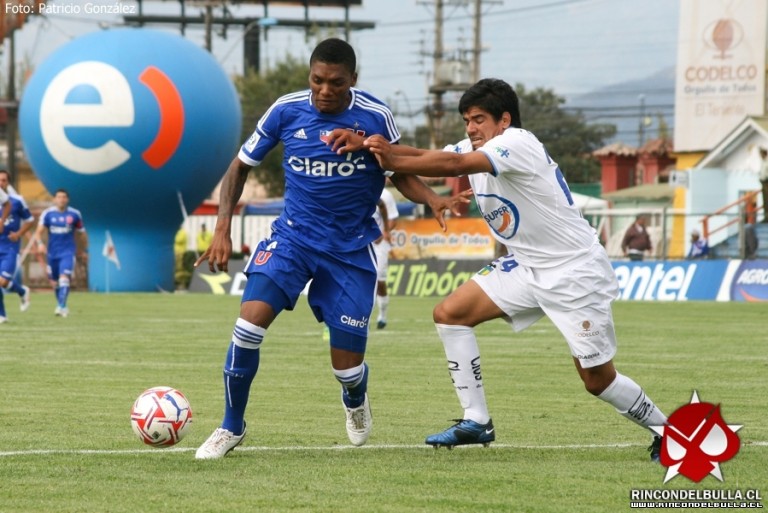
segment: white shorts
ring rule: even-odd
[[[534,269],[518,264],[512,256],[502,257],[476,274],[473,279],[496,305],[508,316],[507,320],[515,331],[523,331],[546,314],[565,337],[573,357],[579,360],[582,368],[594,367],[607,362],[615,356],[617,346],[612,315],[611,303],[618,295],[619,290],[615,274],[603,249],[598,246],[590,253],[569,264],[549,269]]]
[[[377,264],[376,263],[377,271],[377,281],[386,281],[388,272],[389,255],[391,248],[391,243],[383,239],[378,243],[374,243],[373,246]]]

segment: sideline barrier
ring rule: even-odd
[[[648,261],[640,262],[618,261],[611,262],[620,286],[619,300],[672,301],[686,301],[690,300],[719,301],[768,302],[768,260],[704,260],[700,261]],[[470,278],[490,261],[486,260],[423,259],[419,260],[390,260],[388,279],[389,294],[397,296],[444,297]],[[189,292],[241,295],[247,281],[242,271],[245,261],[231,261],[228,273],[211,274],[206,266],[195,269],[190,285]]]

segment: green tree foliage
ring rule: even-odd
[[[604,140],[616,134],[616,126],[607,124],[587,124],[582,113],[563,110],[565,99],[557,95],[552,90],[540,88],[527,91],[522,84],[516,84],[515,89],[519,97],[522,122],[524,128],[534,133],[545,146],[553,159],[557,161],[567,180],[573,183],[592,183],[600,180],[600,166],[598,161],[590,154],[604,145]]]
[[[296,58],[288,55],[285,60],[277,64],[270,70],[260,75],[251,70],[243,76],[235,77],[235,85],[239,93],[243,115],[243,131],[241,139],[245,140],[251,135],[258,121],[270,106],[281,96],[288,93],[308,88],[309,66]],[[271,151],[260,165],[254,168],[252,172],[257,179],[265,188],[269,196],[275,197],[282,196],[284,192],[284,172],[282,166],[283,146],[281,142],[277,147]]]

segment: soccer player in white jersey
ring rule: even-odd
[[[11,293],[17,293],[20,299],[20,310],[24,313],[30,306],[30,289],[21,283],[21,275],[18,271],[19,264],[18,260],[21,238],[34,225],[34,219],[22,197],[9,192],[10,184],[10,176],[7,170],[0,169],[0,203],[4,194],[8,201],[10,212],[7,218],[0,227],[0,280],[0,324],[7,322],[7,318],[4,300],[4,295]]]
[[[57,303],[54,314],[60,317],[67,317],[70,313],[67,305],[76,258],[87,263],[88,251],[88,239],[81,212],[69,205],[69,193],[64,189],[58,189],[54,195],[54,205],[48,208],[41,213],[37,229],[34,236],[39,242],[38,251],[44,251],[45,247],[41,238],[44,231],[48,230],[47,263],[47,272],[50,283],[54,289]],[[80,238],[80,248],[79,250],[76,238]]]
[[[261,345],[272,322],[282,310],[292,310],[301,292],[312,279],[307,298],[316,318],[329,326],[332,371],[341,386],[341,398],[346,416],[347,435],[352,445],[362,446],[369,438],[372,422],[367,387],[369,372],[365,356],[369,319],[373,305],[376,271],[372,244],[381,234],[372,217],[385,182],[385,173],[372,154],[364,150],[339,156],[325,144],[332,130],[339,128],[363,135],[382,134],[388,142],[396,143],[400,136],[389,108],[376,98],[354,87],[357,79],[355,54],[350,44],[334,37],[320,42],[310,56],[309,89],[282,96],[264,113],[251,137],[243,145],[226,172],[221,189],[219,211],[212,243],[195,265],[207,260],[211,271],[226,270],[231,253],[231,217],[250,169],[258,164],[281,140],[284,145],[285,209],[272,226],[272,235],[258,244],[246,265],[247,284],[224,363],[225,412],[222,423],[196,451],[197,459],[219,459],[240,444],[246,433],[245,411],[251,385],[258,369]],[[410,200],[430,204],[442,225],[442,211],[453,204],[442,199],[416,177],[392,175],[393,182]]]
[[[439,152],[393,145],[377,135],[363,142],[386,169],[426,176],[468,176],[478,205],[494,237],[506,246],[509,253],[484,268],[435,307],[433,317],[447,357],[450,375],[464,413],[463,419],[443,432],[428,436],[425,443],[438,447],[480,443],[486,445],[495,439],[494,427],[486,403],[474,326],[497,317],[507,320],[515,331],[524,330],[546,314],[567,340],[577,371],[587,391],[614,406],[618,412],[653,433],[649,426],[663,425],[667,419],[637,383],[616,371],[613,361],[617,349],[611,305],[618,292],[617,280],[608,258],[595,233],[576,208],[561,171],[534,134],[522,129],[517,96],[504,80],[483,79],[468,89],[459,100],[459,111],[465,123],[468,138]],[[337,132],[332,147],[341,153],[360,145],[359,139]],[[658,461],[661,439],[654,436],[650,449],[652,460]]]
[[[376,257],[377,273],[376,302],[378,309],[376,329],[382,329],[386,327],[389,302],[389,297],[386,283],[389,265],[389,254],[391,250],[390,232],[394,229],[399,215],[396,202],[393,195],[388,189],[383,188],[379,205],[374,214],[375,219],[382,233],[381,238],[374,242],[374,249]]]

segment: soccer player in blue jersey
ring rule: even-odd
[[[80,211],[69,206],[69,193],[63,189],[58,189],[54,196],[54,205],[48,208],[42,212],[35,235],[40,245],[40,250],[44,248],[41,237],[44,230],[48,229],[47,268],[48,277],[55,291],[57,302],[57,306],[54,312],[56,316],[67,317],[69,313],[67,303],[76,256],[82,262],[87,262],[88,252],[88,240]],[[80,239],[80,248],[78,252],[76,236]]]
[[[17,274],[18,268],[18,257],[21,237],[34,225],[34,219],[22,197],[14,194],[7,194],[10,181],[10,175],[6,170],[0,169],[0,194],[7,198],[7,203],[10,207],[8,215],[3,224],[0,234],[0,290],[0,324],[7,322],[7,316],[4,301],[4,295],[11,292],[18,294],[20,298],[20,308],[22,312],[26,311],[30,304],[30,289],[21,283],[20,274]]]
[[[400,136],[389,108],[376,98],[356,87],[356,56],[350,44],[332,37],[319,43],[310,57],[309,89],[282,96],[266,111],[226,172],[221,189],[219,211],[212,244],[195,264],[208,260],[210,271],[225,270],[233,248],[230,237],[231,217],[250,169],[258,164],[281,140],[284,145],[285,209],[272,226],[272,235],[255,247],[245,269],[248,279],[224,364],[225,410],[221,426],[197,449],[196,459],[220,459],[239,444],[247,432],[244,416],[250,388],[259,366],[260,348],[269,327],[280,312],[293,309],[300,293],[312,279],[307,298],[317,320],[327,324],[330,332],[330,350],[333,373],[341,385],[348,438],[353,445],[362,446],[369,437],[372,421],[367,391],[369,369],[364,359],[377,275],[372,244],[381,234],[372,216],[385,183],[385,172],[367,150],[339,156],[326,145],[328,133],[340,127],[363,135],[381,134],[393,144]],[[438,196],[416,177],[393,175],[392,182],[412,201],[429,204],[442,226],[442,212],[456,204]]]

